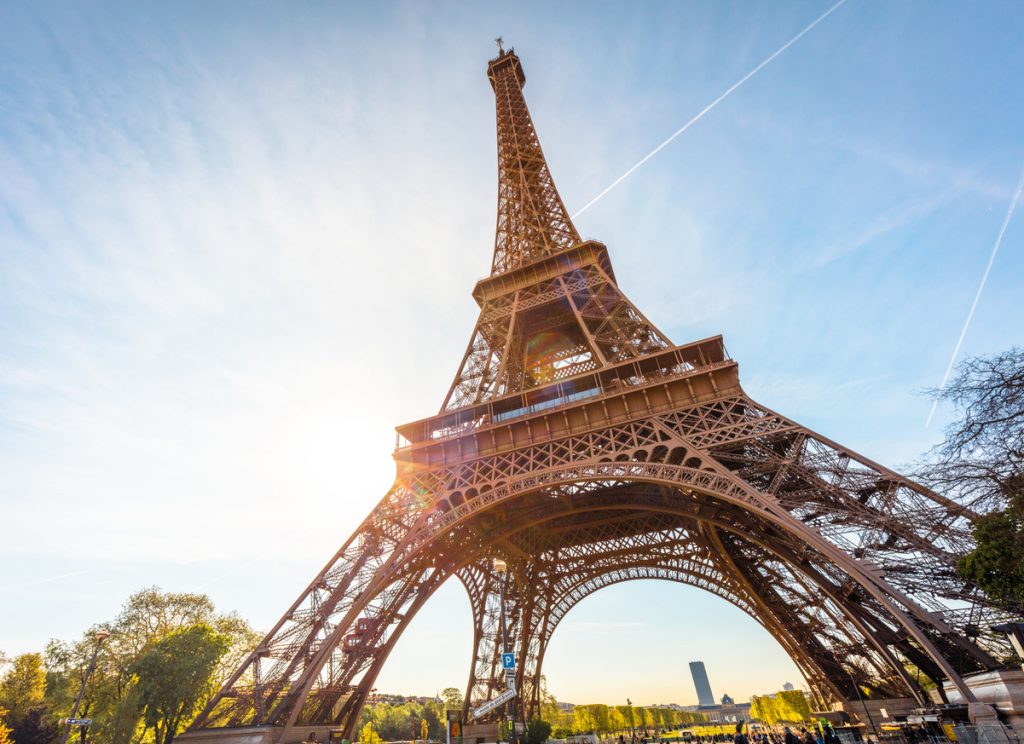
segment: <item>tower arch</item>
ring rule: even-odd
[[[876,642],[864,616],[878,622],[883,608],[853,610],[824,572],[799,569],[807,554],[797,557],[792,548],[801,542],[783,539],[778,532],[763,534],[764,525],[738,511],[722,512],[707,494],[690,501],[673,497],[671,489],[640,483],[618,483],[602,490],[603,483],[579,482],[566,485],[589,490],[585,501],[554,513],[528,504],[504,508],[503,538],[533,552],[526,559],[530,571],[519,579],[540,602],[527,612],[512,598],[512,615],[537,612],[536,620],[513,621],[521,638],[519,653],[525,661],[520,673],[520,688],[530,689],[539,677],[543,651],[556,626],[573,605],[608,582],[653,576],[669,578],[696,586],[721,596],[757,619],[795,659],[823,700],[841,701],[855,696],[850,675],[865,677],[859,666],[843,666],[841,659],[860,657],[878,676],[859,680],[867,688],[875,687],[881,694],[923,697],[886,645]],[[483,629],[476,635],[486,639],[489,650],[477,650],[467,699],[488,699],[498,687],[491,668],[498,664],[494,635]],[[758,548],[762,566],[771,568],[771,578],[747,575],[721,558],[730,555],[722,541],[742,539],[745,549]],[[571,530],[575,535],[568,548],[564,544],[555,556],[542,544],[517,541],[517,536],[539,527],[559,541]],[[495,544],[491,552],[502,555],[515,572],[523,559]],[[789,587],[789,596],[765,595],[765,589],[775,583]],[[817,636],[827,629],[831,638],[825,644]],[[545,574],[545,565],[565,570]],[[541,494],[535,501],[542,504],[551,497]],[[834,577],[836,568],[825,566]],[[476,679],[485,682],[474,688]]]
[[[512,605],[521,668],[519,689],[536,686],[547,642],[569,608],[604,585],[650,575],[703,587],[755,616],[797,661],[821,700],[848,699],[854,685],[920,694],[902,666],[909,659],[937,683],[949,680],[967,701],[977,702],[961,675],[996,667],[997,640],[978,631],[1002,618],[978,588],[956,578],[954,565],[971,546],[969,510],[750,399],[720,335],[677,347],[621,292],[605,245],[580,238],[556,190],[523,96],[525,75],[515,51],[503,51],[487,67],[496,102],[499,175],[497,226],[491,273],[472,290],[481,312],[439,414],[399,426],[394,485],[197,717],[185,741],[244,739],[246,744],[293,744],[311,730],[339,728],[350,739],[371,686],[410,620],[444,582],[456,576],[466,587],[474,615],[473,663],[467,688],[466,705],[494,697],[502,684],[496,639],[496,582],[489,559],[502,556],[516,579]]]

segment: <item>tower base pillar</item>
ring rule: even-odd
[[[963,680],[978,699],[979,704],[970,704],[969,711],[972,721],[992,720],[993,715],[997,715],[999,720],[1006,724],[1014,726],[1015,730],[1024,731],[1024,670],[1014,669],[985,672],[963,677]],[[955,687],[947,681],[943,686],[951,704],[966,702]]]

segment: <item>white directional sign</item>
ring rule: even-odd
[[[62,723],[73,726],[88,726],[92,724],[92,719],[88,718],[68,718],[62,720]]]
[[[512,699],[516,693],[514,687],[508,689],[490,701],[471,711],[470,712],[471,717],[475,719],[493,710]]]

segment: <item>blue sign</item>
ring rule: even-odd
[[[514,653],[502,653],[502,664],[503,670],[515,670],[515,657]]]

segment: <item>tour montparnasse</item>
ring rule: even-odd
[[[634,306],[618,287],[606,246],[580,237],[555,187],[523,96],[525,75],[513,50],[490,61],[487,72],[497,101],[498,216],[491,274],[472,289],[481,312],[461,365],[437,415],[398,427],[397,476],[393,486],[198,717],[184,739],[291,743],[314,731],[339,730],[351,740],[361,709],[400,635],[439,586],[453,577],[465,584],[473,611],[474,649],[465,698],[467,708],[492,699],[505,689],[498,636],[498,582],[492,563],[498,557],[507,564],[508,629],[519,661],[515,679],[525,720],[539,715],[540,677],[547,645],[559,623],[578,602],[604,586],[636,579],[663,579],[698,586],[745,610],[781,644],[807,680],[819,710],[858,700],[857,685],[880,698],[915,698],[925,706],[928,680],[957,693],[980,719],[990,712],[963,683],[963,675],[997,668],[996,651],[977,630],[1001,619],[986,597],[955,574],[956,560],[970,549],[969,510],[751,400],[740,387],[737,362],[729,358],[720,335],[677,347]]]

